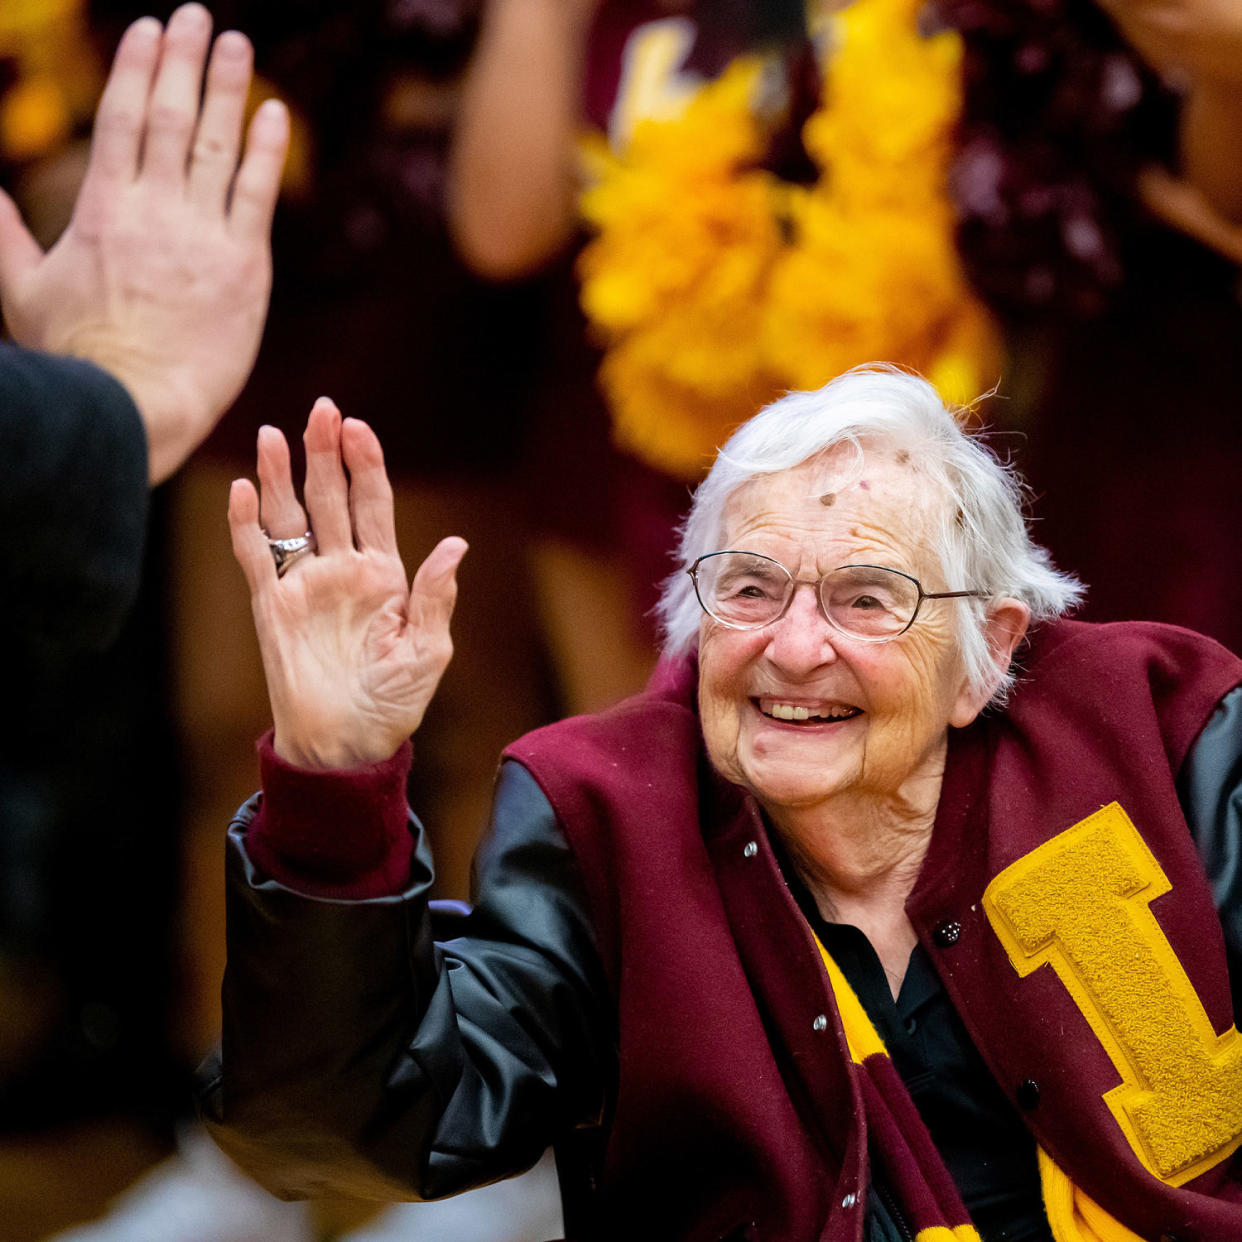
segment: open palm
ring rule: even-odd
[[[455,536],[442,540],[423,562],[409,587],[395,539],[392,493],[378,440],[366,423],[342,417],[332,402],[322,398],[312,410],[305,434],[307,465],[304,510],[293,488],[288,447],[279,430],[264,427],[259,436],[259,493],[247,479],[233,483],[228,511],[234,551],[248,581],[275,724],[275,749],[287,761],[305,768],[355,767],[387,759],[419,725],[453,652],[448,628],[456,595],[455,572],[467,545]],[[267,538],[291,538],[309,530],[314,532],[318,552],[300,558],[278,577]]]

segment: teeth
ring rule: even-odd
[[[769,699],[761,698],[759,704],[761,712],[776,719],[790,721],[804,721],[810,719],[838,720],[848,718],[858,713],[855,708],[842,705],[813,710],[804,706]]]

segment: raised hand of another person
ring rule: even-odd
[[[258,442],[259,492],[247,479],[233,482],[228,513],[234,552],[248,582],[273,713],[275,751],[289,763],[311,769],[356,767],[388,759],[419,724],[453,652],[448,628],[456,596],[456,570],[467,548],[456,536],[443,539],[421,565],[409,587],[396,543],[392,493],[378,440],[365,422],[342,418],[333,402],[322,397],[312,409],[304,436],[307,461],[303,508],[293,488],[288,444],[277,428],[262,427]],[[302,546],[300,538],[311,531],[314,542]]]
[[[99,106],[88,167],[69,227],[46,254],[27,230],[11,200],[0,191],[0,303],[14,339],[27,347],[85,358],[107,369],[127,387],[147,430],[151,482],[170,475],[203,439],[239,393],[254,363],[266,314],[271,281],[270,230],[290,128],[284,105],[270,99],[256,111],[242,144],[244,113],[252,72],[251,43],[237,31],[225,32],[211,45],[211,17],[201,4],[186,4],[174,11],[165,29],[152,17],[131,25],[121,41]]]

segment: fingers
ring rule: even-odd
[[[191,143],[197,124],[204,65],[211,34],[211,17],[200,4],[181,5],[170,17],[164,36],[159,63],[147,110],[146,127],[142,156],[142,174],[154,183],[179,192],[183,187]]]
[[[137,174],[149,94],[160,55],[162,28],[156,18],[144,17],[130,26],[120,41],[97,111],[87,171],[79,201],[86,204],[107,187],[132,181]]]
[[[341,458],[341,418],[339,410],[330,399],[321,396],[312,409],[303,438],[306,455],[306,478],[304,492],[307,508],[320,552],[327,553],[353,547],[347,480]]]
[[[133,23],[121,40],[97,115],[89,168],[79,203],[84,210],[94,207],[102,193],[141,174],[172,192],[186,192],[192,202],[207,209],[230,206],[230,220],[240,235],[265,238],[270,227],[289,139],[289,117],[284,105],[271,99],[260,107],[251,122],[240,167],[241,133],[252,70],[253,52],[248,38],[236,31],[223,32],[212,49],[204,86],[203,71],[211,36],[211,17],[203,6],[191,2],[174,11],[164,32],[153,17]]]
[[[290,122],[287,108],[277,100],[269,99],[260,106],[252,119],[247,135],[244,157],[233,184],[230,212],[230,224],[239,237],[266,238],[270,227],[280,187],[281,175],[290,139]]]
[[[393,496],[378,439],[368,425],[357,419],[342,420],[339,410],[329,398],[319,398],[312,409],[303,439],[306,453],[305,511],[299,502],[293,485],[289,445],[280,430],[270,426],[261,427],[258,438],[259,494],[245,480],[236,481],[230,494],[230,518],[235,553],[253,586],[261,580],[248,564],[272,561],[266,537],[291,538],[313,529],[320,556],[343,550],[398,555],[393,514]],[[418,570],[411,588],[411,604],[422,620],[448,626],[456,596],[455,572],[467,549],[463,539],[451,537],[441,541]],[[248,522],[258,534],[243,536],[239,527]]]
[[[414,578],[410,595],[409,612],[412,623],[424,628],[448,629],[457,596],[456,572],[468,548],[466,541],[454,535],[440,541],[420,566]]]
[[[259,430],[257,461],[261,500],[257,516],[263,528],[272,538],[293,538],[304,534],[308,528],[306,514],[298,500],[293,486],[289,448],[284,436],[277,428],[265,426]]]
[[[42,257],[42,250],[26,227],[16,206],[7,193],[0,189],[0,304],[4,303],[11,295],[15,296],[19,285],[27,273],[35,268]]]
[[[245,576],[252,595],[261,586],[276,579],[276,570],[266,537],[259,525],[259,498],[252,483],[244,478],[232,482],[229,495],[228,518],[234,555]]]
[[[252,52],[249,40],[237,31],[227,31],[216,39],[209,62],[202,104],[190,158],[188,194],[191,200],[202,207],[224,212],[234,174],[237,169],[245,107],[251,78]]]
[[[348,418],[341,425],[342,456],[349,475],[349,494],[355,543],[359,550],[373,549],[386,553],[397,553],[392,489],[386,472],[381,446],[372,429],[362,420]]]
[[[357,420],[349,420],[349,431],[343,435],[340,412],[329,398],[320,398],[311,410],[303,440],[306,453],[305,510],[299,502],[294,487],[288,443],[281,431],[268,425],[260,429],[258,440],[258,470],[261,500],[261,525],[274,538],[291,538],[313,529],[320,554],[356,547],[351,504],[358,505],[362,515],[357,547],[397,553],[392,511],[392,495],[378,441],[369,427]],[[347,480],[342,455],[346,454],[353,484]]]

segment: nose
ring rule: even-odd
[[[769,640],[765,653],[770,661],[784,672],[796,676],[805,675],[838,658],[835,642],[838,633],[827,622],[820,607],[815,584],[802,582],[796,584],[793,596],[785,613],[769,627]]]

